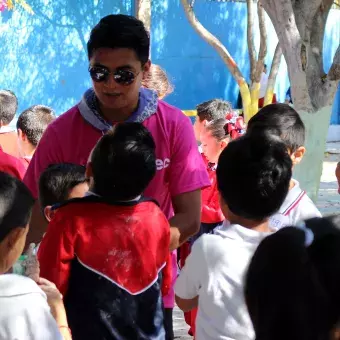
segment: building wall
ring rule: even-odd
[[[19,98],[19,112],[33,104],[46,104],[54,108],[59,115],[79,101],[83,93],[90,85],[87,69],[86,44],[91,28],[104,16],[111,13],[134,13],[133,0],[29,0],[34,12],[32,16],[20,10],[0,12],[0,88],[8,88],[13,90]],[[169,102],[185,110],[194,109],[199,102],[217,97],[224,98],[235,104],[238,93],[237,85],[214,49],[202,40],[188,23],[179,0],[153,0],[152,15],[152,61],[161,65],[167,70],[175,86],[175,92],[167,98]],[[248,52],[246,41],[246,5],[242,3],[220,3],[200,0],[195,3],[195,11],[200,21],[225,44],[245,75],[249,74]],[[340,11],[333,10],[328,21],[325,40],[325,67],[329,68],[336,46],[340,39]],[[278,97],[282,102],[289,85],[286,66],[283,58],[276,87]],[[276,34],[269,20],[267,20],[269,34],[267,63],[269,67],[277,41]],[[340,94],[338,90],[331,123],[339,123]],[[254,40],[258,41],[258,30]]]

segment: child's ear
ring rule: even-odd
[[[52,206],[46,206],[44,209],[44,213],[45,217],[49,223],[54,217],[55,215],[55,210],[52,210]]]
[[[19,129],[17,130],[18,136],[18,138],[21,140],[25,141],[26,140],[26,136],[21,129]]]
[[[91,177],[92,179],[93,175],[92,162],[89,161],[86,166],[86,170],[85,174],[86,178],[90,179]]]
[[[27,231],[28,231],[28,227],[25,228],[19,227],[12,229],[6,237],[7,245],[8,249],[11,249],[17,245],[22,237],[26,237]]]
[[[227,146],[229,142],[229,138],[226,138],[222,140],[221,143],[221,150],[224,150],[226,146]]]
[[[291,158],[294,166],[300,163],[302,160],[306,151],[305,147],[301,146],[296,151],[291,154]]]

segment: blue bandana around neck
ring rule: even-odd
[[[84,94],[82,99],[78,105],[78,108],[83,118],[90,124],[97,129],[105,133],[112,128],[112,125],[101,115],[99,110],[98,103],[94,90],[90,87]],[[144,88],[141,88],[139,95],[139,102],[137,110],[126,120],[129,122],[137,122],[141,123],[151,116],[156,113],[158,105],[158,99],[157,94],[155,91]]]

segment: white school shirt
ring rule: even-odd
[[[296,226],[301,222],[307,219],[317,217],[323,217],[311,199],[307,196],[306,192],[301,189],[299,183],[295,180],[293,180],[294,184],[295,184],[293,188],[289,190],[289,191],[284,202],[280,208],[280,210],[270,218],[270,227],[280,229],[283,227],[288,226]]]
[[[29,278],[13,274],[4,274],[0,276],[0,339],[13,340],[61,340],[63,339],[56,322],[50,311],[45,293],[41,290],[35,282]]]
[[[253,340],[255,337],[253,328],[244,299],[243,288],[244,277],[249,263],[258,245],[269,233],[262,233],[233,224],[215,230],[216,235],[204,234],[195,242],[175,285],[175,294],[182,299],[191,299],[199,295],[198,312],[196,322],[196,340],[215,340],[219,339],[228,340]]]

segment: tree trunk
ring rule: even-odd
[[[325,107],[312,114],[307,112],[299,111],[299,113],[306,127],[306,141],[305,145],[306,149],[306,153],[302,161],[294,170],[294,177],[300,182],[301,186],[315,203],[317,200],[320,180],[322,172],[325,148],[330,119],[332,110],[331,106]]]
[[[188,0],[181,0],[186,15],[190,23],[197,33],[202,38],[214,48],[220,56],[226,65],[228,69],[236,81],[240,89],[242,100],[244,112],[245,120],[247,121],[252,117],[251,110],[251,100],[249,88],[246,81],[243,76],[236,63],[225,46],[210,32],[202,25],[196,17],[194,13],[193,9],[191,5],[189,5]]]
[[[151,29],[151,0],[136,0],[136,17],[143,22],[146,28],[150,33]]]
[[[328,75],[325,74],[323,67],[323,39],[326,22],[333,0],[274,0],[261,0],[262,4],[270,17],[277,33],[280,45],[287,63],[294,106],[301,116],[306,126],[306,145],[307,153],[304,160],[295,170],[294,174],[314,200],[316,199],[322,170],[326,138],[330,119],[332,102],[333,102],[339,78],[336,76],[340,57],[336,54],[333,65]]]

